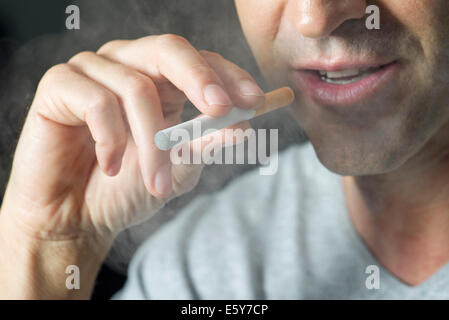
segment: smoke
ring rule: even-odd
[[[250,72],[264,89],[265,86],[240,28],[233,1],[229,0],[127,0],[92,0],[71,1],[80,7],[81,17],[81,26],[79,30],[39,37],[21,46],[17,46],[9,41],[1,41],[1,53],[0,119],[1,132],[0,139],[0,188],[3,195],[9,173],[14,149],[28,108],[31,104],[38,81],[50,66],[66,61],[77,52],[86,50],[95,51],[105,42],[116,39],[133,39],[149,35],[173,33],[186,37],[196,48],[219,52],[225,57]],[[192,199],[199,194],[218,190],[235,177],[255,166],[248,165],[228,165],[224,166],[210,166],[205,169],[198,187],[193,191],[171,202],[155,217],[146,223],[123,232],[118,238],[106,262],[116,270],[124,272],[131,256],[139,244],[161,225],[172,218]],[[256,120],[252,123],[255,128],[279,129],[279,146],[281,150],[292,143],[304,140],[304,135],[293,120],[284,112],[278,112],[274,115]],[[183,116],[189,119],[198,112],[193,107],[188,105]]]

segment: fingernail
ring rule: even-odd
[[[157,192],[162,196],[167,196],[171,193],[172,189],[171,169],[171,165],[164,165],[164,166],[160,168],[156,174],[155,179],[154,186]]]
[[[258,86],[253,82],[249,80],[241,80],[238,85],[240,91],[240,95],[245,96],[264,96],[265,94],[259,86]]]
[[[206,101],[210,106],[217,105],[225,106],[233,104],[232,103],[232,102],[228,95],[219,85],[212,84],[205,87],[204,92],[204,97]]]

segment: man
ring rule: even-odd
[[[381,30],[368,30],[365,25],[366,1],[236,0],[241,24],[261,70],[274,88],[286,84],[295,89],[297,97],[291,111],[307,134],[312,144],[291,148],[281,155],[278,174],[267,178],[251,173],[237,179],[222,192],[195,200],[181,215],[144,244],[131,263],[128,283],[116,298],[225,298],[448,298],[449,270],[449,163],[447,157],[449,140],[448,75],[449,4],[443,0],[419,0],[373,1],[381,10]],[[0,216],[0,255],[3,262],[0,268],[0,291],[3,298],[89,298],[98,269],[118,231],[148,218],[170,200],[194,187],[202,166],[170,165],[169,154],[154,147],[153,136],[158,130],[178,123],[184,102],[188,99],[203,113],[213,116],[224,115],[234,103],[242,108],[256,108],[263,103],[263,94],[249,74],[216,53],[197,51],[188,41],[175,35],[159,35],[132,41],[112,41],[95,53],[85,52],[50,70],[41,81],[20,138]],[[80,290],[67,290],[65,269],[70,265],[79,266],[81,279]],[[235,127],[248,128],[248,122]]]

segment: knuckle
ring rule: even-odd
[[[183,45],[188,45],[189,43],[187,39],[181,36],[174,34],[163,34],[165,35],[160,35],[158,38],[158,42],[163,46]]]
[[[117,100],[113,95],[113,94],[106,91],[100,91],[91,97],[89,104],[86,108],[87,110],[86,109],[87,114],[91,114],[102,115],[109,111],[111,107],[117,105]]]
[[[239,69],[242,75],[242,78],[253,82],[256,84],[256,82],[249,72],[240,68]]]
[[[233,73],[235,77],[240,79],[241,80],[247,80],[255,83],[255,81],[249,72],[243,69],[237,65],[235,64],[231,64],[232,67],[230,69]]]
[[[136,39],[138,40],[133,40],[133,42],[138,43],[141,48],[143,48],[143,50],[152,50],[152,46],[153,47],[155,42],[157,42],[157,41],[160,36],[161,35],[149,35],[151,36],[146,36]]]
[[[66,74],[69,72],[74,72],[74,68],[68,64],[64,63],[60,64],[59,64],[52,67],[45,73],[44,78],[50,78],[55,77]]]
[[[126,86],[125,90],[128,95],[135,96],[154,94],[156,91],[154,83],[148,78],[142,75],[134,74],[125,77],[125,80]]]
[[[75,68],[68,64],[66,63],[62,63],[64,64],[59,64],[52,67],[48,70],[46,72],[42,78],[40,82],[39,87],[44,87],[48,84],[50,84],[56,81],[58,81],[63,77],[67,77],[68,74],[75,72]]]
[[[120,40],[113,40],[108,42],[107,42],[100,47],[97,51],[98,54],[104,54],[111,51],[115,48],[120,45],[122,41]]]
[[[249,72],[243,69],[236,65],[233,65],[236,67],[232,69],[232,71],[233,77],[237,80],[246,80],[256,84],[256,82]]]
[[[222,55],[216,52],[214,52],[206,50],[202,50],[200,51],[199,51],[202,56],[208,59],[221,60],[223,60],[224,59]]]
[[[97,54],[91,51],[84,51],[79,53],[78,53],[69,60],[69,63],[73,63],[75,64],[80,62],[81,61],[89,59],[93,56]]]
[[[199,79],[210,80],[215,80],[216,78],[214,70],[210,67],[206,65],[202,64],[198,64],[191,66],[189,71],[192,77],[196,79],[201,78]]]

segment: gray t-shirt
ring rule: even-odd
[[[418,287],[411,287],[401,282],[379,264],[366,247],[354,229],[346,209],[341,177],[327,170],[318,160],[311,144],[293,146],[279,155],[279,170],[275,176],[261,176],[257,169],[238,178],[218,193],[198,197],[172,221],[160,229],[141,246],[131,261],[127,284],[112,298],[119,299],[449,299],[449,263]]]

